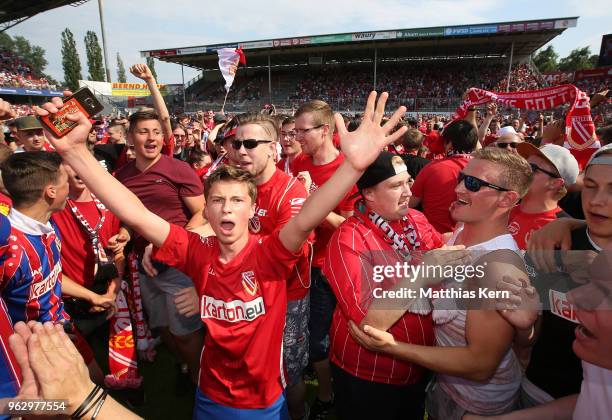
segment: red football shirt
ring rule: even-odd
[[[170,233],[161,248],[154,250],[154,258],[180,270],[192,279],[201,300],[200,304],[201,318],[207,328],[200,363],[199,388],[208,397],[217,403],[236,408],[251,409],[268,407],[278,399],[285,385],[282,357],[282,340],[287,302],[286,286],[283,280],[287,278],[298,257],[287,250],[279,240],[278,231],[271,235],[263,236],[250,235],[247,245],[231,262],[225,264],[219,261],[219,243],[215,237],[203,238],[176,225],[171,225]]]
[[[300,172],[306,171],[309,172],[312,182],[310,189],[310,193],[312,193],[327,181],[339,167],[344,159],[344,155],[341,153],[332,161],[324,165],[314,165],[311,156],[302,153],[294,160],[293,173],[294,177]],[[315,230],[316,238],[314,246],[314,252],[312,264],[315,267],[322,268],[325,260],[325,249],[330,238],[335,230],[323,223]],[[350,198],[357,192],[356,185],[344,198],[333,212],[340,214],[344,211],[352,211],[355,200]]]
[[[351,217],[336,230],[329,243],[324,271],[337,300],[330,329],[331,348],[330,353],[330,360],[351,375],[369,381],[399,385],[410,384],[420,381],[424,368],[383,353],[369,351],[353,340],[349,332],[348,321],[351,320],[358,324],[363,320],[374,297],[374,289],[381,286],[373,278],[373,265],[393,265],[402,260],[387,241],[379,229],[372,229],[360,220],[361,215]],[[389,330],[397,340],[420,345],[434,346],[435,339],[431,314],[422,315],[406,312]],[[410,210],[408,217],[410,225],[408,236],[415,238],[410,248],[423,251],[438,248],[443,245],[443,238],[427,221],[423,214],[415,210]],[[397,232],[402,230],[397,221],[389,223]]]
[[[139,198],[148,210],[154,213],[168,222],[182,226],[186,225],[192,215],[183,202],[183,197],[193,197],[203,194],[203,185],[191,167],[186,163],[161,154],[159,161],[142,173],[136,166],[136,161],[131,161],[116,171],[116,178]],[[145,243],[141,238],[136,245],[137,251],[142,253]]]
[[[516,242],[519,248],[525,250],[527,242],[533,233],[538,230],[551,221],[555,220],[562,211],[562,209],[558,207],[550,211],[539,213],[525,213],[520,209],[520,205],[518,205],[510,212],[508,229]]]
[[[74,215],[68,205],[60,212],[56,213],[51,217],[58,227],[62,240],[61,252],[63,273],[79,284],[89,289],[93,286],[95,258],[89,236]],[[106,208],[104,210],[105,220],[98,233],[102,246],[106,247],[109,239],[118,233],[120,228],[120,220]],[[98,224],[101,214],[94,201],[74,203],[92,228]]]
[[[449,207],[456,199],[455,189],[457,185],[458,174],[467,164],[469,157],[468,155],[456,155],[438,161],[434,161],[427,165],[419,172],[411,189],[414,196],[421,198],[421,202],[424,214],[437,231],[443,233],[452,231],[455,225],[450,215]]]
[[[251,232],[263,235],[269,235],[286,224],[290,219],[299,213],[308,194],[303,186],[296,178],[292,177],[277,169],[272,177],[265,183],[257,187],[257,200],[255,216],[250,221]],[[304,245],[303,252],[287,280],[287,294],[288,300],[298,300],[304,298],[308,293],[310,282],[310,256],[311,244],[314,240],[314,233]]]
[[[295,173],[294,168],[295,162],[295,158],[289,163],[287,163],[287,158],[283,158],[277,162],[276,167],[282,171],[290,175]]]

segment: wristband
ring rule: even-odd
[[[101,409],[104,404],[106,398],[108,394],[108,392],[109,391],[105,390],[104,391],[101,397],[100,396],[100,401],[96,407],[93,414],[91,418],[91,420],[95,420],[99,413]]]
[[[101,388],[99,385],[95,385],[91,392],[89,394],[86,398],[75,411],[71,416],[71,418],[75,419],[79,419],[84,415],[84,411],[89,404]]]

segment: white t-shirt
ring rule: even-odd
[[[580,392],[573,415],[573,420],[607,419],[612,417],[612,371],[592,364],[582,360],[583,374],[583,379]]]

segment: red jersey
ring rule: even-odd
[[[311,156],[302,153],[294,160],[293,173],[295,177],[299,172],[308,171],[312,181],[310,188],[310,193],[314,192],[330,178],[344,160],[344,155],[341,153],[332,161],[324,165],[314,165]],[[324,223],[317,227],[315,231],[316,239],[314,246],[314,252],[312,264],[315,267],[322,268],[325,260],[325,248],[334,231],[335,230]],[[352,211],[355,200],[350,198],[357,192],[357,188],[355,186],[344,198],[334,210],[338,214]]]
[[[330,329],[330,358],[332,362],[353,376],[369,381],[399,385],[412,384],[419,381],[424,371],[422,367],[382,353],[369,351],[353,340],[349,332],[348,323],[350,319],[357,324],[362,322],[374,297],[374,289],[381,285],[372,278],[374,265],[393,265],[404,260],[393,249],[380,229],[367,224],[361,219],[368,216],[356,213],[337,229],[329,243],[324,271],[337,300]],[[423,315],[407,312],[388,330],[397,340],[414,344],[432,346],[435,342],[434,330],[431,314]],[[411,238],[410,249],[424,251],[441,247],[443,243],[442,237],[428,222],[422,213],[411,209],[407,215],[408,225],[401,226],[399,221],[388,223],[398,232],[407,228],[407,237]]]
[[[286,224],[289,220],[300,212],[303,204],[308,195],[304,187],[296,178],[292,177],[277,169],[271,178],[265,183],[257,187],[257,199],[255,215],[250,221],[249,226],[252,232],[262,235],[269,235]],[[287,280],[287,300],[296,300],[303,299],[308,293],[310,282],[310,263],[311,243],[315,240],[312,232],[309,240],[304,244],[303,252]]]
[[[225,263],[219,261],[219,243],[215,237],[203,238],[176,225],[171,225],[169,234],[161,248],[154,250],[154,258],[180,270],[192,279],[201,301],[200,306],[201,317],[206,327],[204,346],[200,360],[199,389],[214,402],[236,408],[251,409],[268,407],[279,398],[285,385],[282,354],[282,341],[287,299],[285,282],[298,257],[287,250],[279,240],[278,231],[268,236],[249,235],[249,242],[232,261]]]
[[[287,174],[290,175],[294,174],[295,158],[290,162],[287,162],[287,158],[284,158],[277,162],[276,167]]]
[[[0,214],[7,216],[12,206],[12,202],[11,198],[7,196],[0,192]]]
[[[432,130],[427,133],[424,139],[423,143],[429,150],[432,155],[441,154],[445,154],[445,147],[444,142],[440,134],[437,130]]]
[[[455,189],[457,185],[458,174],[468,163],[469,155],[465,155],[461,154],[452,156],[441,160],[434,161],[427,165],[419,172],[411,189],[414,196],[420,198],[424,214],[437,231],[443,233],[452,231],[456,223],[451,219],[449,207],[456,199]]]
[[[558,214],[562,212],[562,209],[558,207],[552,210],[540,213],[525,213],[520,209],[520,205],[518,205],[510,212],[508,229],[520,249],[525,250],[528,241],[533,233],[541,228],[548,223],[558,218]]]
[[[595,152],[600,148],[596,147],[591,147],[581,150],[576,149],[570,146],[569,150],[576,160],[578,162],[579,170],[582,171],[590,159],[594,152]]]
[[[93,285],[95,262],[95,257],[89,236],[67,204],[61,212],[55,213],[52,217],[63,239],[61,252],[63,273],[80,285],[90,289]],[[99,210],[94,200],[87,202],[73,202],[92,228],[96,226],[100,220],[100,216],[104,213],[105,219],[98,233],[102,246],[106,247],[109,239],[118,233],[120,228],[120,220],[106,208]]]

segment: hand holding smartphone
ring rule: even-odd
[[[100,103],[92,92],[87,87],[83,87],[75,92],[74,94],[63,101],[64,105],[56,114],[38,117],[41,123],[45,128],[56,136],[61,138],[71,131],[78,123],[66,119],[66,116],[80,111],[89,119],[104,109],[104,106]]]

